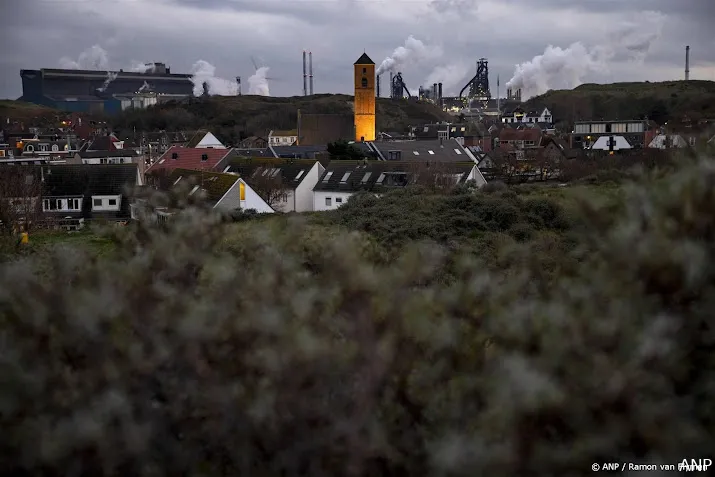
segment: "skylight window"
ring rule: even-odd
[[[417,156],[418,154],[419,156],[419,152],[417,151],[413,151],[413,154]]]
[[[345,184],[347,181],[347,180],[351,174],[351,172],[346,172],[342,177],[340,182],[341,184]]]
[[[462,153],[459,149],[455,148],[454,150],[456,154],[461,155]]]
[[[224,173],[228,172],[231,166],[229,165],[228,167],[227,165],[223,171],[223,173]]]
[[[297,175],[294,180],[299,180],[303,175],[305,171],[306,170],[301,170]]]
[[[382,184],[385,178],[385,173],[381,173],[376,182],[378,184]]]
[[[371,176],[371,172],[366,172],[368,173],[365,173],[361,181],[361,183],[366,183],[370,177]]]
[[[327,172],[322,181],[323,182],[328,182],[331,177],[332,177],[333,173],[333,171],[328,171],[330,172]]]
[[[189,194],[190,195],[192,195],[201,187],[198,185],[194,186],[193,188]]]
[[[431,155],[434,155],[434,151],[430,150],[426,151]]]
[[[183,176],[179,176],[179,178],[177,178],[173,185],[175,185],[181,180]]]
[[[280,169],[276,168],[274,169],[273,169],[270,175],[270,177],[275,177],[280,173]]]

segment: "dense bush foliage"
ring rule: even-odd
[[[432,195],[419,189],[387,195],[381,200],[357,195],[341,211],[313,218],[289,217],[231,224],[201,212],[188,212],[164,231],[125,228],[111,233],[118,244],[113,255],[99,259],[78,248],[59,247],[3,265],[0,271],[0,321],[3,367],[0,408],[2,470],[8,475],[179,475],[527,476],[590,475],[592,462],[670,463],[712,456],[715,394],[712,313],[715,302],[715,164],[706,161],[657,182],[628,187],[621,208],[578,203],[579,213],[524,190],[495,185],[475,194]]]

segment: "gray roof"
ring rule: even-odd
[[[377,148],[386,160],[421,161],[444,162],[464,162],[473,161],[473,159],[461,145],[454,139],[442,140],[444,141],[436,140],[405,141],[375,141],[372,146]],[[398,157],[394,158],[395,154],[390,154],[390,152],[399,152]]]
[[[422,164],[414,161],[341,161],[335,160],[329,164],[314,188],[315,191],[357,192],[362,190],[373,191],[382,191],[409,185],[413,176],[423,167],[430,167],[426,163]],[[476,164],[463,162],[460,163],[439,164],[439,173],[461,174],[459,182],[465,181]]]
[[[286,158],[293,158],[291,157],[309,159],[315,158],[316,155],[327,151],[327,145],[304,146],[296,145],[292,145],[290,146],[272,146],[272,149],[277,157]]]
[[[264,177],[275,172],[271,177],[280,177],[282,181],[283,186],[290,189],[295,189],[306,177],[311,168],[316,164],[317,160],[291,159],[269,158],[232,158],[223,172],[236,174],[241,177],[250,185],[256,177]]]
[[[230,157],[240,156],[247,157],[267,157],[273,158],[274,156],[269,148],[233,148]]]

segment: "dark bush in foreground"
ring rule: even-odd
[[[512,260],[503,270],[473,254],[460,256],[431,244],[408,244],[386,267],[377,242],[362,233],[325,233],[296,221],[276,228],[260,223],[225,225],[208,216],[188,215],[165,233],[154,232],[141,244],[129,233],[112,259],[92,260],[77,250],[57,250],[39,278],[30,261],[3,266],[0,278],[0,322],[3,366],[0,409],[2,471],[34,475],[183,475],[526,476],[591,475],[592,462],[677,463],[683,459],[712,457],[715,395],[712,313],[715,305],[715,166],[705,162],[671,177],[666,183],[630,190],[625,211],[607,228],[580,233],[571,251],[564,251],[548,232],[494,260]],[[443,223],[522,231],[527,222],[534,228],[559,223],[549,204],[533,203],[523,209],[480,196],[468,202]],[[542,286],[544,269],[565,260],[575,265],[548,286]],[[483,243],[485,252],[503,241],[494,229]],[[434,280],[449,263],[455,279],[447,283]],[[584,206],[583,215],[597,224],[601,211]]]

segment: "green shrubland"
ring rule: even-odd
[[[646,177],[595,199],[596,187],[543,189],[490,185],[481,191],[463,190],[441,195],[419,188],[390,193],[379,200],[358,194],[338,211],[308,216],[240,217],[240,223],[197,210],[183,213],[166,229],[126,227],[105,232],[104,239],[114,244],[111,253],[64,244],[33,245],[24,256],[7,259],[0,272],[0,322],[3,366],[0,408],[2,470],[8,475],[480,476],[590,475],[592,462],[677,463],[683,459],[712,457],[715,395],[712,314],[715,304],[715,164],[704,160],[665,177]]]

